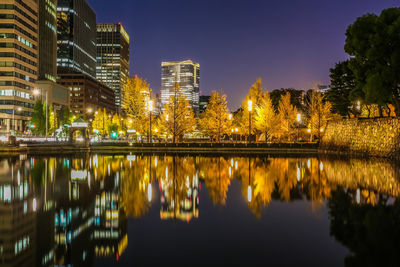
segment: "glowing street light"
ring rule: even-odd
[[[297,122],[299,122],[300,124],[301,118],[301,114],[297,114]]]
[[[253,108],[252,106],[253,104],[252,100],[248,100],[248,104],[249,118],[249,132],[248,139],[248,143],[250,143],[251,127],[251,116],[252,112],[251,114]]]
[[[151,100],[150,99],[148,103],[149,117],[149,122],[150,126],[149,133],[149,142],[152,143],[152,128],[151,119],[153,108],[153,101]]]

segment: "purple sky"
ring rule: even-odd
[[[329,68],[339,61],[347,59],[343,49],[346,28],[358,17],[366,13],[379,13],[382,9],[400,6],[399,0],[216,0],[87,0],[97,14],[97,22],[121,22],[131,37],[131,74],[136,74],[146,79],[156,93],[160,91],[160,61],[192,59],[200,64],[201,78],[201,94],[206,94],[215,89],[222,89],[228,96],[231,108],[237,108],[251,85],[259,77],[263,78],[264,87],[268,90],[291,87],[302,89],[309,88],[317,82],[324,84],[329,83]]]

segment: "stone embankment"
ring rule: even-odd
[[[396,159],[400,159],[400,119],[391,117],[392,118],[370,118],[372,119],[358,118],[335,121],[328,124],[320,145],[320,152],[342,154],[358,156],[387,158]]]

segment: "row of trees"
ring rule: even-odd
[[[211,92],[210,100],[204,113],[197,119],[189,103],[185,98],[178,82],[174,87],[168,102],[164,107],[162,113],[156,116],[152,113],[151,98],[151,90],[149,84],[140,78],[136,76],[128,79],[125,100],[123,108],[126,113],[126,118],[116,114],[109,114],[104,110],[96,110],[92,126],[94,132],[100,135],[109,135],[113,131],[125,134],[128,129],[135,130],[136,134],[147,135],[156,135],[170,137],[173,142],[180,142],[185,134],[191,134],[207,136],[212,140],[219,142],[223,136],[234,134],[249,136],[255,136],[257,140],[263,139],[267,142],[274,140],[287,141],[293,141],[300,128],[307,129],[311,140],[315,136],[319,137],[329,120],[335,119],[335,115],[331,113],[331,104],[326,101],[322,93],[312,90],[301,96],[301,100],[295,101],[299,96],[294,97],[290,90],[270,93],[262,88],[262,80],[260,79],[251,87],[240,108],[236,112],[230,113],[226,95],[217,91]],[[273,104],[276,99],[278,100],[276,105]]]
[[[331,74],[331,89],[327,95],[328,100],[332,102],[334,111],[344,116],[352,117],[353,116],[400,116],[400,8],[390,8],[382,11],[380,15],[371,14],[367,14],[357,19],[353,24],[349,26],[346,32],[346,40],[344,48],[349,55],[351,59],[337,63],[335,67],[330,70]]]

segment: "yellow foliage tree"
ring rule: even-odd
[[[101,135],[104,136],[109,134],[108,131],[108,127],[111,123],[111,115],[107,113],[106,109],[99,109],[95,112],[93,122],[92,121],[92,126],[93,130],[97,132]]]
[[[125,122],[124,118],[120,115],[118,114],[114,114],[112,118],[112,124],[117,125],[118,129],[118,133],[121,134],[122,134],[122,133],[125,129]]]
[[[265,92],[262,97],[259,104],[255,109],[254,123],[257,130],[265,135],[265,141],[268,142],[272,136],[276,134],[279,129],[279,118],[275,113],[269,93]]]
[[[173,95],[170,96],[169,101],[164,107],[164,111],[160,117],[159,122],[159,126],[164,129],[167,134],[172,136],[174,143],[178,141],[178,138],[182,138],[184,134],[192,132],[196,122],[193,111],[188,102],[183,95],[179,83],[175,83]]]
[[[242,133],[244,134],[249,133],[249,126],[250,120],[252,125],[254,125],[255,117],[256,116],[253,116],[254,111],[260,104],[263,97],[262,79],[260,77],[252,86],[249,90],[249,94],[247,95],[245,99],[242,103],[241,110],[237,113],[235,117],[236,123],[239,127]],[[250,115],[250,110],[249,112],[248,105],[250,99],[252,102],[252,113],[251,120],[249,119]],[[253,127],[252,126],[251,131],[252,134],[257,132],[257,128]]]
[[[298,112],[296,107],[295,106],[291,104],[291,96],[289,92],[286,93],[286,94],[282,96],[279,102],[278,110],[279,112],[278,117],[279,115],[280,129],[282,134],[286,136],[289,141],[291,140],[291,136],[295,127]]]
[[[330,102],[324,100],[324,95],[316,90],[313,90],[310,95],[308,101],[307,106],[308,120],[307,124],[311,134],[310,141],[312,141],[314,135],[318,136],[319,141],[321,136],[325,129],[329,121],[335,118],[334,114],[331,112],[332,106]]]
[[[202,117],[199,121],[200,128],[210,137],[216,137],[216,141],[220,143],[220,138],[223,134],[227,133],[231,125],[232,118],[231,120],[228,110],[227,103],[225,94],[220,95],[217,91],[213,91],[210,97],[210,100],[205,112],[203,113]]]
[[[54,133],[58,126],[58,118],[57,113],[58,112],[54,111],[52,104],[49,109],[49,133],[50,135]]]
[[[148,108],[148,101],[150,100],[150,96],[151,90],[149,84],[144,80],[136,76],[134,77],[129,77],[125,86],[125,100],[122,107],[126,113],[129,120],[132,120],[131,126],[138,132],[143,133],[147,132],[148,128],[149,115]]]

